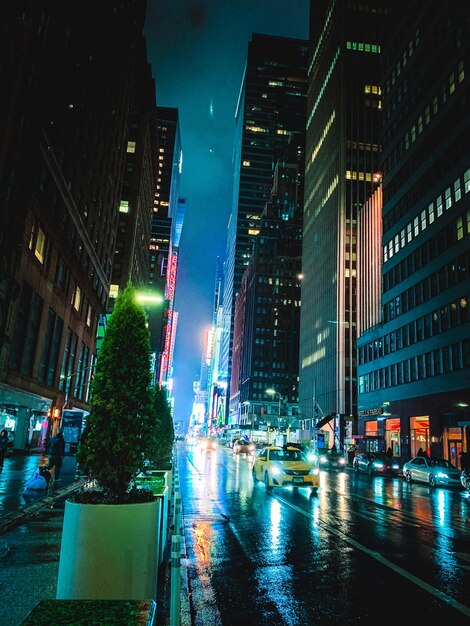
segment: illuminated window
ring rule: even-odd
[[[136,143],[137,142],[132,141],[128,141],[127,148],[127,153],[135,153]]]
[[[429,124],[430,120],[430,107],[428,104],[425,109],[425,121],[426,125]]]
[[[448,210],[452,205],[452,200],[451,189],[449,186],[445,191],[445,209]]]
[[[426,212],[424,209],[421,213],[421,231],[423,231],[425,230],[427,226],[427,221]]]
[[[88,304],[86,322],[87,326],[91,327],[93,318],[93,310],[91,304]]]
[[[432,224],[433,223],[435,218],[434,211],[434,204],[432,201],[428,206],[428,220],[429,224]]]
[[[129,213],[129,201],[125,200],[121,200],[119,208],[119,212],[122,213]]]
[[[466,170],[464,174],[464,189],[465,193],[468,193],[470,190],[470,168]]]
[[[410,222],[407,226],[407,242],[410,242],[412,239],[412,223]]]
[[[251,164],[250,161],[246,160],[243,161],[243,166],[246,167],[250,167]]]
[[[82,297],[81,290],[77,284],[74,294],[73,299],[73,306],[76,311],[80,310],[81,299]]]
[[[110,286],[109,297],[114,299],[117,298],[119,290],[119,285],[117,284],[110,284]]]
[[[443,204],[442,195],[439,195],[436,200],[436,211],[437,217],[440,217],[442,215],[443,211]]]
[[[462,217],[458,217],[456,221],[456,224],[457,240],[463,239],[464,235],[463,221]]]
[[[464,66],[463,61],[460,61],[458,67],[458,81],[459,83],[463,82],[465,74],[464,70]]]
[[[36,240],[34,250],[35,257],[43,264],[44,262],[46,246],[46,239],[44,231],[38,226]]]
[[[400,247],[403,248],[406,244],[406,233],[404,228],[403,228],[400,233]]]
[[[455,74],[452,72],[449,78],[449,93],[452,94],[454,93],[455,89]]]
[[[455,201],[457,202],[460,200],[461,196],[461,187],[460,178],[458,178],[454,183],[454,193]]]
[[[248,232],[249,235],[258,235],[260,231],[257,229],[249,229]]]
[[[418,236],[419,232],[419,221],[418,217],[415,217],[413,223],[414,231],[414,235],[415,237]]]

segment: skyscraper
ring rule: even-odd
[[[468,3],[446,1],[423,3],[413,0],[393,12],[390,20],[390,38],[383,52],[384,121],[382,134],[383,206],[383,238],[381,247],[383,292],[380,323],[369,325],[358,340],[359,406],[359,430],[369,449],[390,446],[395,454],[407,460],[421,448],[436,456],[442,456],[458,466],[460,453],[470,445],[469,390],[470,346],[470,116],[469,111],[470,85],[468,73],[470,8]]]
[[[52,3],[21,0],[2,11],[1,33],[2,59],[0,78],[5,91],[0,107],[0,427],[7,422],[15,432],[15,448],[22,449],[28,444],[36,447],[59,422],[63,407],[72,402],[75,407],[87,409],[89,380],[95,362],[97,321],[106,310],[118,225],[123,192],[127,154],[132,150],[130,127],[133,112],[144,103],[150,115],[155,91],[146,63],[143,32],[145,0],[129,0],[96,4],[88,0]],[[154,188],[153,170],[149,164],[141,178],[143,189]],[[134,197],[143,199],[139,189]]]
[[[357,3],[316,0],[311,2],[311,53],[309,62],[304,219],[303,231],[302,296],[300,331],[300,366],[299,401],[301,414],[314,417],[316,405],[321,415],[342,414],[351,422],[356,414],[356,227],[357,211],[373,193],[377,184],[374,174],[379,168],[380,142],[381,81],[380,68],[381,33],[386,17],[386,2]]]
[[[283,154],[288,141],[299,142],[303,149],[305,125],[306,66],[307,60],[308,42],[301,40],[255,34],[249,43],[247,61],[236,112],[237,133],[234,155],[234,192],[233,205],[228,230],[228,253],[223,304],[224,310],[224,339],[222,349],[222,369],[226,370],[230,381],[235,301],[244,272],[251,259],[255,239],[259,233],[261,215],[271,193],[275,166]]]

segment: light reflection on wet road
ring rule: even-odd
[[[406,484],[402,479],[357,475],[351,472],[322,472],[318,494],[312,498],[307,490],[275,490],[269,495],[261,483],[254,485],[251,475],[252,460],[233,454],[229,448],[220,448],[214,453],[203,453],[196,447],[186,447],[182,444],[177,452],[185,522],[186,548],[190,565],[189,574],[194,624],[231,626],[240,624],[306,626],[329,624],[376,624],[393,614],[395,621],[405,618],[415,607],[422,620],[450,620],[453,625],[470,623],[470,531],[468,493]]]

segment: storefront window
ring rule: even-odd
[[[430,455],[430,447],[429,424],[429,416],[410,417],[410,453],[412,458],[417,455],[418,450],[422,449],[422,451]]]

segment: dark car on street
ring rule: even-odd
[[[392,457],[389,457],[386,453],[378,452],[363,452],[355,457],[353,461],[353,469],[357,472],[361,471],[365,472],[369,475],[379,475],[398,476],[400,469],[398,461]]]
[[[233,447],[233,451],[235,454],[239,454],[254,455],[256,448],[255,444],[251,441],[241,438],[234,443]]]
[[[319,450],[318,460],[318,464],[320,469],[336,469],[341,471],[346,469],[347,462],[345,457],[343,453],[338,451],[329,449],[330,450]]]

